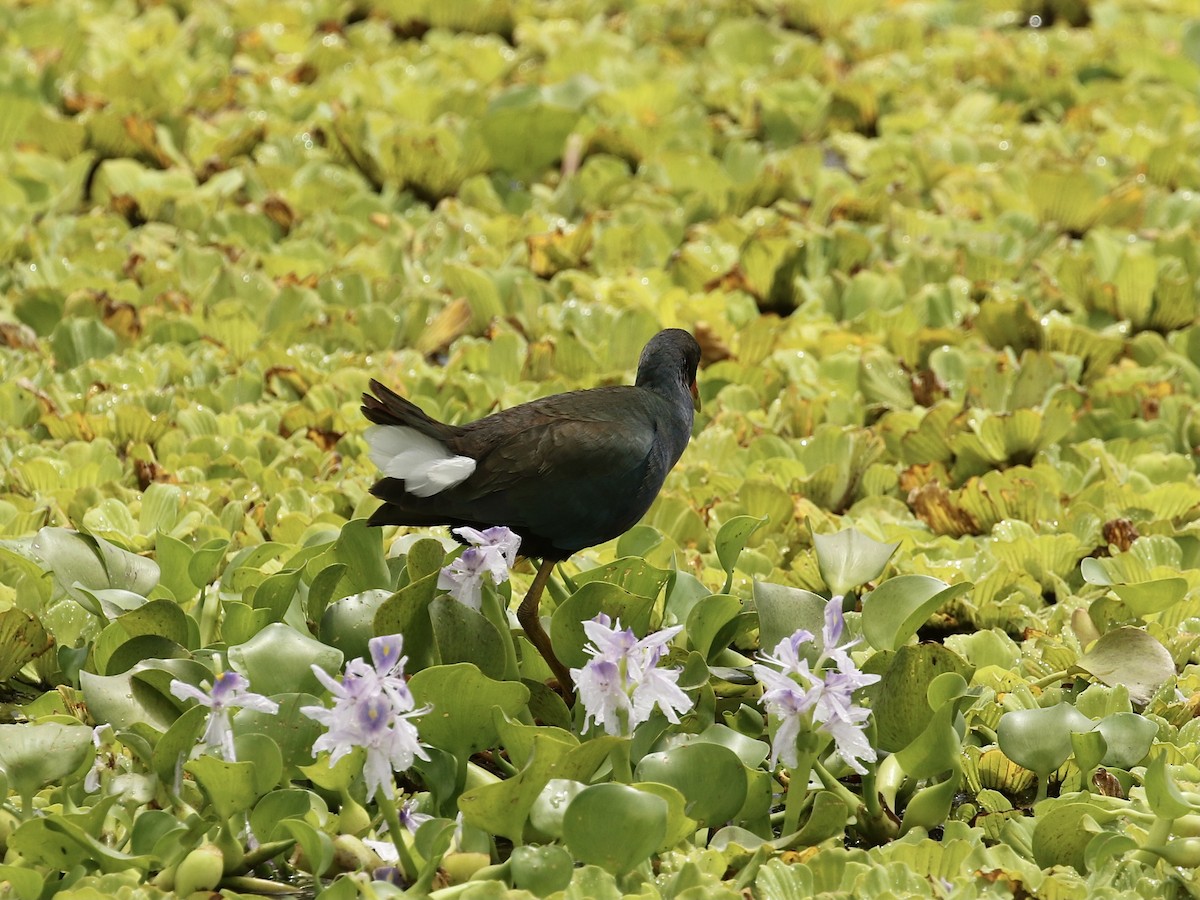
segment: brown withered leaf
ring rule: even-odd
[[[1116,547],[1119,552],[1127,552],[1140,535],[1133,522],[1126,518],[1117,518],[1105,522],[1102,527],[1102,535],[1105,542]]]
[[[324,429],[316,427],[309,427],[306,433],[308,438],[319,447],[326,452],[333,450],[344,435],[344,433]]]
[[[153,483],[159,482],[168,483],[177,483],[177,478],[172,474],[168,472],[154,460],[133,459],[134,470],[140,490],[144,491]]]
[[[416,340],[416,349],[427,357],[443,352],[459,337],[466,333],[472,320],[472,314],[469,302],[465,298],[460,297],[454,299],[440,310]]]
[[[1101,767],[1092,775],[1092,783],[1102,795],[1124,799],[1125,797],[1119,780],[1105,769]]]
[[[538,277],[547,279],[564,270],[582,267],[593,242],[593,218],[588,216],[576,227],[559,228],[547,233],[528,235],[525,240],[529,256],[529,267]]]
[[[693,327],[693,334],[701,349],[701,361],[706,366],[724,360],[732,358],[733,354],[726,343],[713,329],[707,322],[702,320],[696,322]]]
[[[145,224],[147,220],[142,212],[138,203],[131,195],[125,194],[111,196],[109,204],[111,210],[125,219],[131,227],[139,227]]]
[[[266,197],[262,204],[263,213],[283,230],[285,235],[289,233],[297,218],[295,211],[285,200],[277,195],[273,194]]]
[[[33,329],[23,323],[9,322],[0,322],[0,340],[5,346],[15,349],[26,349],[33,350],[37,348],[37,336]]]
[[[907,503],[917,517],[927,524],[935,534],[957,537],[982,533],[979,524],[967,510],[956,504],[950,492],[939,483],[934,481],[908,493]]]

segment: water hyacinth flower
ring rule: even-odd
[[[858,774],[866,774],[862,762],[874,762],[876,755],[866,738],[863,728],[871,712],[852,701],[855,690],[880,681],[880,676],[863,674],[847,652],[857,641],[840,644],[844,629],[841,596],[835,596],[826,604],[820,655],[812,667],[799,654],[800,647],[815,640],[811,632],[801,629],[779,642],[772,655],[762,655],[763,662],[753,665],[754,675],[764,687],[763,704],[768,713],[776,718],[778,725],[772,745],[771,765],[779,761],[790,767],[798,764],[798,742],[802,735],[816,729],[833,737],[837,754]]]
[[[174,678],[170,684],[170,692],[179,699],[191,699],[210,709],[205,732],[202,739],[207,746],[220,748],[224,759],[230,762],[236,761],[231,722],[231,709],[246,709],[273,714],[278,713],[278,704],[261,695],[248,690],[249,682],[245,677],[235,672],[222,671],[215,674],[211,689],[206,691]]]
[[[480,611],[483,579],[487,575],[496,586],[507,579],[510,569],[515,563],[520,543],[520,537],[504,526],[494,526],[483,531],[463,526],[452,531],[470,544],[461,555],[441,570],[437,584],[438,589],[447,590],[455,599],[476,611]]]
[[[682,669],[659,669],[656,665],[665,653],[667,644],[681,630],[681,626],[661,630],[638,640],[631,629],[622,629],[619,620],[614,625],[608,616],[602,613],[582,625],[591,642],[584,650],[593,658],[581,668],[570,670],[587,715],[586,721],[593,722],[612,735],[627,734],[648,718],[656,705],[671,723],[679,723],[679,714],[690,711],[693,701],[676,685]]]
[[[315,675],[334,697],[333,707],[315,706],[301,707],[301,713],[325,725],[328,731],[314,742],[314,751],[329,750],[331,766],[357,746],[365,749],[364,777],[368,798],[374,797],[391,779],[392,773],[409,769],[416,758],[430,759],[419,741],[417,728],[410,720],[429,711],[429,707],[417,708],[403,675],[406,657],[402,656],[402,634],[374,637],[368,644],[372,663],[357,658],[348,663],[341,681],[335,680],[317,665],[311,666]]]

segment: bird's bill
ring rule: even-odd
[[[690,392],[693,399],[693,406],[695,411],[701,411],[701,402],[699,394],[697,381],[694,378],[690,386]]]

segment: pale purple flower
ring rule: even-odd
[[[827,602],[822,633],[823,645],[814,666],[799,655],[800,646],[814,641],[811,632],[801,629],[780,641],[772,655],[763,654],[763,662],[753,666],[755,677],[764,685],[763,704],[769,714],[777,719],[777,727],[772,746],[771,765],[779,761],[790,767],[798,764],[798,742],[801,735],[814,729],[822,730],[833,738],[836,752],[857,773],[866,774],[862,762],[876,760],[876,753],[865,738],[864,726],[870,715],[869,710],[855,704],[852,696],[857,689],[879,682],[881,676],[864,674],[857,667],[847,651],[856,641],[839,644],[845,628],[840,595]]]
[[[416,798],[410,798],[403,803],[398,811],[398,818],[401,825],[414,834],[423,823],[433,818],[431,815],[417,811],[418,802]]]
[[[681,630],[681,626],[661,630],[638,640],[631,629],[621,629],[619,619],[614,626],[609,617],[602,613],[582,625],[591,643],[584,649],[593,658],[581,668],[570,670],[589,720],[613,735],[627,734],[648,718],[656,705],[672,723],[679,723],[679,714],[691,710],[692,702],[677,684],[681,669],[658,669],[657,664],[665,653],[667,644]]]
[[[212,688],[207,692],[187,683],[174,678],[170,684],[170,692],[179,699],[191,699],[210,709],[203,741],[208,747],[219,747],[225,760],[231,762],[236,761],[231,722],[231,709],[246,709],[273,714],[278,712],[278,704],[261,695],[248,690],[249,682],[243,675],[230,671],[220,671],[214,676]]]
[[[483,531],[463,526],[452,531],[470,544],[462,554],[441,570],[437,584],[438,589],[447,590],[451,596],[468,607],[478,611],[481,607],[483,579],[488,576],[496,586],[508,578],[510,568],[514,565],[521,538],[506,527],[496,526]]]
[[[372,797],[389,782],[393,771],[402,771],[411,767],[415,758],[429,759],[419,740],[417,729],[410,719],[428,712],[429,708],[414,709],[414,699],[403,677],[406,657],[402,656],[402,635],[374,637],[369,643],[372,664],[356,658],[347,664],[342,680],[336,681],[315,664],[312,668],[315,675],[334,697],[333,707],[315,706],[301,707],[302,713],[326,726],[328,731],[314,742],[314,751],[329,750],[331,766],[356,747],[365,748],[364,776],[368,797]]]

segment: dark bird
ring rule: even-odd
[[[655,334],[642,351],[634,385],[609,386],[558,394],[528,402],[460,426],[439,422],[374,379],[363,397],[362,413],[376,425],[365,432],[372,459],[384,475],[370,491],[385,503],[370,516],[370,524],[469,526],[478,529],[504,525],[521,537],[520,554],[541,561],[531,588],[518,609],[518,621],[565,688],[572,687],[568,671],[556,657],[538,616],[540,598],[554,565],[582,549],[615,538],[636,524],[648,509],[690,440],[697,400],[696,376],[701,350],[691,333],[671,328]]]

